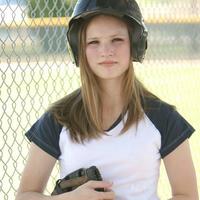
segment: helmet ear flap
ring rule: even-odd
[[[142,62],[144,59],[146,50],[147,50],[148,45],[147,40],[148,32],[145,30],[144,30],[141,36],[137,41],[137,42],[132,41],[132,49],[133,47],[132,51],[133,61]]]
[[[70,53],[70,57],[72,57],[75,62],[76,66],[78,66],[78,51],[79,53],[78,49],[79,37],[79,32],[84,20],[81,17],[80,19],[74,20],[72,24],[71,23],[70,28],[67,33],[68,45],[69,49],[68,47]]]
[[[142,62],[144,59],[147,47],[147,40],[148,32],[146,27],[144,23],[142,23],[142,26],[140,25],[136,22],[132,20],[128,17],[124,16],[126,22],[127,22],[129,29],[131,40],[131,42],[132,60],[138,62]]]

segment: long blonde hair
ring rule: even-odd
[[[81,79],[82,86],[77,90],[52,105],[48,110],[53,113],[58,122],[65,126],[69,129],[70,135],[73,141],[80,143],[82,143],[86,140],[89,140],[93,138],[100,138],[105,132],[102,126],[102,106],[100,90],[98,82],[96,77],[90,68],[87,61],[85,52],[86,40],[86,30],[89,23],[91,19],[84,22],[81,27],[79,33],[79,43],[78,47],[79,51],[79,63]],[[125,73],[123,79],[122,85],[123,89],[123,96],[124,102],[123,109],[121,114],[122,118],[123,118],[127,112],[127,119],[125,122],[124,127],[121,131],[121,134],[125,133],[135,122],[136,125],[143,115],[142,100],[145,96],[149,96],[156,97],[148,91],[136,77],[134,71],[132,60],[130,62],[128,69]],[[131,35],[131,27],[127,25],[129,32],[130,41],[132,40]],[[131,51],[132,53],[132,46]]]

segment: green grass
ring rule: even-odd
[[[7,199],[8,195],[10,200],[14,199],[14,192],[18,188],[20,175],[22,171],[28,150],[28,143],[24,137],[25,131],[29,129],[31,125],[44,111],[50,103],[55,101],[79,86],[79,82],[78,69],[73,67],[68,63],[64,63],[58,60],[56,66],[54,61],[48,60],[48,64],[42,61],[36,62],[32,61],[29,63],[12,63],[9,67],[7,63],[0,63],[0,83],[1,87],[0,112],[0,117],[2,122],[0,128],[0,135],[4,139],[0,141],[0,149],[3,153],[1,158],[0,169],[0,177],[3,183],[4,183],[0,192],[1,199]],[[176,106],[178,110],[195,128],[197,132],[190,138],[191,149],[198,180],[200,180],[200,127],[199,118],[200,108],[199,104],[200,94],[200,61],[157,61],[153,62],[145,62],[142,64],[135,64],[135,70],[137,75],[149,89],[164,100]],[[159,183],[159,194],[161,199],[165,200],[170,197],[170,189],[167,177],[163,165],[161,165],[161,175]],[[53,175],[48,185],[48,191],[51,191],[58,172],[55,167]],[[200,189],[200,184],[198,181],[198,186]]]

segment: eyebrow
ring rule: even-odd
[[[109,36],[111,38],[118,37],[122,37],[127,36],[123,33],[119,33]],[[89,40],[96,40],[100,38],[98,37],[89,37],[85,39]]]

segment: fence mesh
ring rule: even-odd
[[[66,42],[66,35],[68,19],[73,9],[75,1],[69,0],[0,0],[0,7],[0,119],[0,200],[14,200],[23,168],[27,157],[29,142],[25,139],[24,134],[30,127],[41,115],[50,104],[80,86],[79,75],[79,69],[75,67],[68,54]],[[149,49],[147,52],[146,59],[143,64],[134,64],[138,76],[144,83],[149,88],[156,94],[165,100],[175,105],[181,114],[192,123],[196,130],[196,134],[190,140],[193,158],[197,174],[197,179],[200,180],[200,174],[199,137],[200,129],[199,118],[200,108],[199,104],[200,94],[200,10],[200,2],[197,0],[179,0],[139,0],[149,32]],[[161,167],[161,176],[159,184],[159,194],[161,199],[166,199],[171,196],[169,186],[163,165]],[[58,175],[58,169],[56,166],[49,182],[45,193],[49,194]]]

